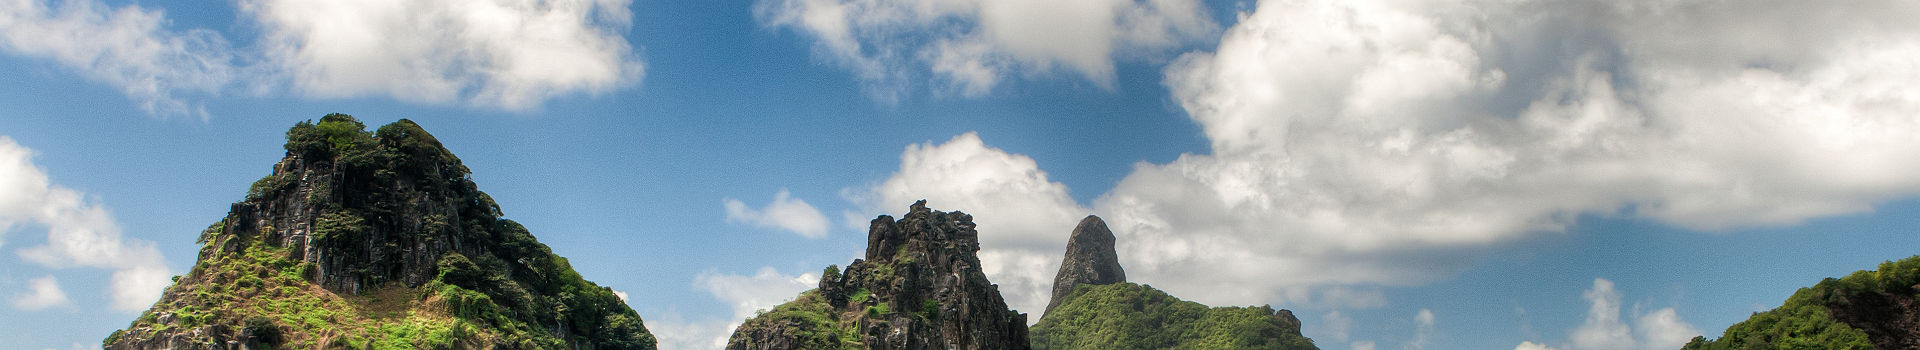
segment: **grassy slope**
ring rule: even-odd
[[[1297,325],[1287,325],[1274,316],[1275,311],[1269,307],[1208,307],[1199,303],[1180,300],[1150,286],[1131,283],[1117,283],[1104,285],[1082,285],[1030,331],[1035,349],[1315,349],[1312,341],[1299,335]]]

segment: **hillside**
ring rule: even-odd
[[[793,300],[746,320],[730,337],[727,349],[1028,349],[1026,315],[1008,309],[996,286],[990,283],[980,268],[978,235],[970,214],[934,211],[920,201],[898,220],[884,214],[871,222],[865,259],[855,259],[843,272],[834,266],[827,267],[817,289],[806,291]]]
[[[433,136],[405,118],[370,132],[350,115],[331,114],[316,123],[300,122],[288,131],[285,157],[218,221],[199,234],[200,252],[193,268],[167,288],[160,300],[125,329],[113,332],[102,344],[109,349],[162,348],[560,348],[653,349],[656,343],[637,314],[609,290],[586,280],[519,224],[503,218],[499,206],[470,180],[467,168]]]
[[[1031,329],[1034,349],[1317,349],[1312,341],[1299,334],[1300,323],[1288,310],[1276,310],[1268,306],[1250,307],[1210,307],[1196,302],[1181,300],[1150,286],[1124,282],[1104,285],[1081,285],[1072,293],[1073,297],[1061,304]]]
[[[1862,270],[1841,278],[1827,278],[1811,287],[1799,289],[1779,307],[1765,312],[1756,313],[1747,320],[1730,326],[1719,339],[1711,340],[1698,336],[1681,349],[1765,349],[1776,348],[1799,349],[1920,349],[1920,293],[1920,255],[1896,261],[1884,262],[1875,270]]]
[[[1177,298],[1150,286],[1126,282],[1124,271],[1118,262],[1115,236],[1098,216],[1087,216],[1072,232],[1061,267],[1056,276],[1053,296],[1045,316],[1030,330],[1034,349],[1317,349],[1312,341],[1300,334],[1300,322],[1289,310],[1275,310],[1269,306],[1251,307],[1213,307]]]

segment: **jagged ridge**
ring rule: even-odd
[[[728,349],[820,349],[845,348],[924,349],[1028,349],[1025,315],[1008,309],[996,286],[989,282],[980,268],[978,235],[969,214],[929,210],[921,200],[897,221],[884,214],[871,222],[866,256],[848,265],[844,273],[832,265],[826,269],[817,289],[802,293],[799,297],[744,322],[729,339]]]
[[[103,342],[107,348],[201,348],[241,346],[383,348],[653,348],[655,342],[637,314],[605,288],[585,280],[516,222],[501,218],[499,207],[468,178],[468,169],[433,136],[405,118],[371,132],[351,116],[332,113],[316,123],[300,122],[287,132],[286,156],[249,189],[245,200],[233,205],[228,216],[205,230],[197,241],[203,245],[196,266],[167,289],[160,301],[125,330],[115,332]]]

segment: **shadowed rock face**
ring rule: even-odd
[[[1029,345],[1025,315],[1009,309],[998,290],[985,276],[976,253],[979,249],[978,234],[968,213],[931,211],[922,200],[912,205],[909,212],[897,220],[884,214],[871,222],[866,256],[847,266],[844,275],[831,266],[822,277],[818,288],[743,323],[730,338],[727,349],[807,349],[836,348],[909,349],[1027,349]]]
[[[1051,298],[1044,312],[1050,312],[1079,285],[1102,285],[1122,282],[1126,281],[1125,273],[1118,261],[1115,245],[1117,239],[1101,218],[1090,214],[1082,220],[1072,232],[1063,261],[1054,280]]]

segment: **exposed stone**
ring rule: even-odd
[[[871,222],[865,259],[856,259],[836,279],[831,273],[821,280],[818,288],[768,313],[742,323],[729,340],[727,349],[789,349],[852,344],[874,349],[1029,349],[1025,315],[1009,309],[996,286],[990,283],[980,268],[978,235],[970,215],[958,212],[941,212],[928,209],[923,201],[915,202],[899,220],[883,215]],[[792,315],[792,310],[807,310],[820,307],[828,320],[817,322]],[[810,335],[825,334],[833,344],[820,344],[820,340],[804,338]],[[843,333],[835,329],[851,330],[853,339],[840,339]]]
[[[1072,232],[1069,240],[1064,258],[1054,280],[1051,298],[1044,312],[1050,312],[1056,307],[1078,286],[1083,284],[1098,285],[1126,282],[1125,273],[1118,261],[1115,244],[1117,239],[1101,218],[1090,214],[1078,223]]]

